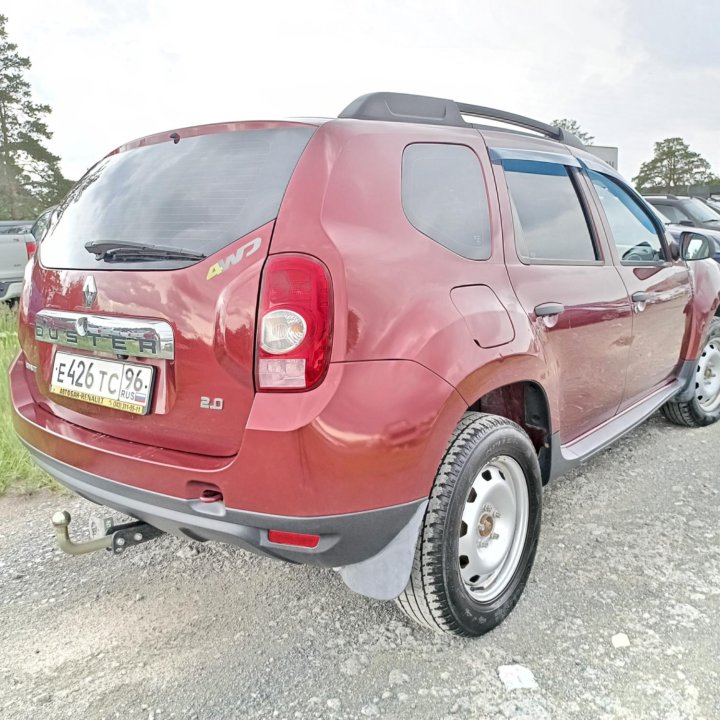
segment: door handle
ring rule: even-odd
[[[560,315],[565,311],[565,306],[561,303],[548,302],[537,305],[534,309],[534,314],[538,317],[544,317]]]
[[[643,303],[647,302],[650,298],[650,293],[642,291],[639,291],[632,294],[631,298],[634,303]]]

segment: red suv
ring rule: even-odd
[[[678,248],[648,205],[620,176],[560,129],[510,113],[423,96],[376,93],[358,98],[336,119],[216,124],[156,134],[121,146],[90,169],[58,209],[28,271],[20,304],[20,355],[10,371],[16,430],[39,465],[79,495],[128,514],[155,528],[200,541],[225,541],[273,558],[335,568],[359,594],[396,601],[408,616],[432,628],[462,635],[479,635],[498,625],[517,602],[531,570],[540,531],[542,485],[614,441],[662,406],[670,421],[696,427],[720,418],[720,270],[703,235],[685,233]],[[504,121],[512,130],[469,123],[471,116]]]

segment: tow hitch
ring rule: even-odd
[[[114,525],[109,517],[100,519],[93,517],[90,522],[91,541],[75,542],[70,539],[69,528],[71,521],[70,513],[66,511],[58,511],[53,515],[52,520],[58,545],[65,552],[72,555],[80,555],[104,549],[109,550],[116,554],[121,554],[129,547],[152,540],[164,533],[152,526],[140,521]]]

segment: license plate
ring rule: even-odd
[[[145,414],[149,411],[155,368],[151,366],[100,359],[61,352],[56,352],[54,360],[50,391],[62,396],[137,414]]]

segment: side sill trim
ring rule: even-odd
[[[612,444],[622,436],[639,425],[666,402],[676,396],[683,387],[679,379],[657,391],[652,395],[621,413],[580,439],[566,445],[561,445],[558,432],[553,434],[551,440],[551,465],[550,480],[556,479]]]

